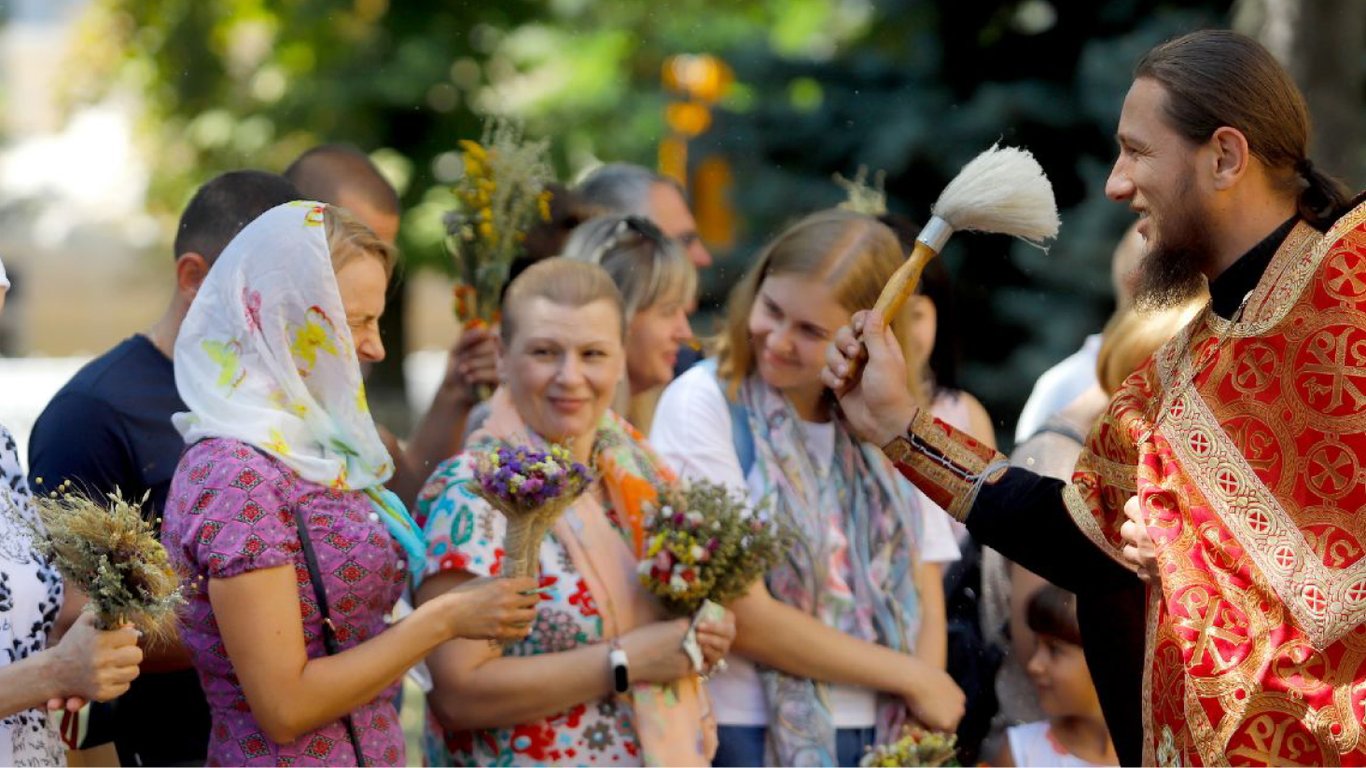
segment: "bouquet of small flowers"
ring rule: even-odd
[[[544,451],[501,444],[496,447],[480,453],[475,456],[472,490],[505,516],[507,524],[501,575],[512,577],[538,577],[540,543],[560,515],[579,497],[592,481],[593,475],[586,466],[573,460],[567,448],[554,444]]]
[[[89,596],[98,629],[113,629],[129,623],[153,639],[174,633],[175,611],[183,602],[179,577],[150,524],[141,514],[141,502],[126,501],[119,492],[108,495],[108,505],[74,493],[65,484],[48,496],[34,498],[42,528],[28,523],[36,548],[52,561],[66,582]]]
[[[647,518],[644,558],[638,566],[638,579],[673,614],[685,616],[696,614],[707,602],[724,604],[738,597],[778,559],[783,547],[784,536],[776,522],[761,509],[749,511],[745,502],[722,486],[704,481],[697,481],[682,487],[664,491]]]
[[[858,764],[866,768],[895,768],[903,766],[960,766],[956,754],[956,735],[926,730],[917,726],[905,725],[902,729],[900,738],[892,743],[871,746]]]
[[[545,187],[555,179],[548,158],[549,140],[526,141],[519,125],[496,119],[486,125],[482,141],[460,140],[464,173],[453,185],[459,208],[447,214],[445,222],[459,280],[455,293],[455,312],[461,324],[475,322],[491,324],[497,321],[502,289],[508,280],[510,265],[519,254],[528,230],[539,220],[549,220],[549,193]]]

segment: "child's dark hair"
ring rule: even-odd
[[[1081,635],[1077,618],[1074,595],[1052,584],[1046,584],[1032,595],[1027,606],[1026,619],[1028,627],[1037,634],[1051,636],[1075,645],[1081,645]]]

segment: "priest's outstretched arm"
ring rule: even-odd
[[[1061,587],[1077,593],[1102,592],[1133,585],[1136,576],[1120,560],[1117,550],[1109,551],[1083,532],[1077,520],[1087,520],[1080,488],[1009,464],[1005,456],[917,408],[907,388],[906,364],[893,334],[879,315],[861,311],[850,326],[840,329],[828,353],[823,379],[838,395],[843,413],[856,433],[882,447],[899,470],[940,506],[965,524],[975,539]],[[864,362],[860,376],[854,361]]]

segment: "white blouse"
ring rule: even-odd
[[[766,492],[759,469],[752,466],[745,477],[733,442],[731,410],[712,369],[698,365],[688,370],[665,389],[657,408],[649,441],[663,459],[673,467],[681,479],[700,479],[720,484],[752,500],[761,499]],[[766,726],[768,715],[761,682],[753,665],[742,657],[731,656],[727,671],[710,677],[709,686],[719,725]],[[959,559],[960,554],[946,514],[922,499],[919,509],[921,520],[920,556],[923,561],[941,564]],[[873,690],[841,685],[829,685],[830,707],[836,728],[863,728],[875,725],[877,693]],[[813,457],[827,462],[833,459],[834,441],[833,423],[802,423],[802,427]]]
[[[34,550],[29,524],[38,524],[25,476],[16,453],[15,441],[7,429],[0,425],[0,665],[14,663],[43,650],[62,604],[63,591],[61,579],[54,566]],[[0,720],[0,765],[17,766],[66,765],[66,752],[56,731],[49,727],[47,711],[40,707],[18,712]]]

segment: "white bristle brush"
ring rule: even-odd
[[[1027,150],[994,145],[968,163],[944,189],[931,209],[932,216],[920,233],[910,258],[893,274],[874,307],[890,322],[909,296],[915,293],[923,267],[939,253],[955,230],[965,230],[1012,235],[1043,248],[1044,242],[1055,237],[1060,226],[1052,186],[1037,161]]]

